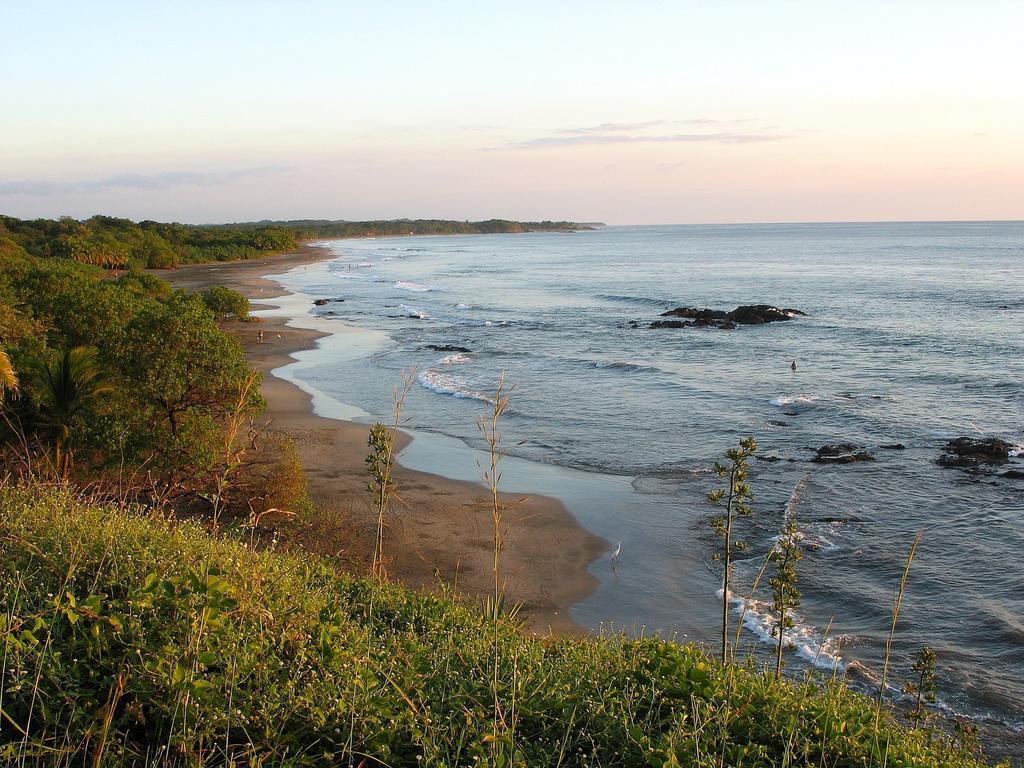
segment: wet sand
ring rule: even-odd
[[[315,415],[310,395],[270,372],[292,361],[292,352],[313,348],[324,333],[288,327],[282,318],[262,318],[260,323],[226,322],[225,329],[240,341],[252,366],[264,374],[262,391],[268,405],[264,417],[270,432],[294,439],[317,512],[311,519],[290,527],[291,543],[334,558],[355,573],[367,573],[372,558],[376,520],[366,488],[365,460],[369,427]],[[399,501],[387,528],[384,548],[389,576],[414,589],[432,589],[443,583],[468,596],[482,596],[492,591],[492,526],[489,498],[482,484],[464,482],[399,467],[396,473]],[[599,582],[586,568],[607,548],[607,541],[582,528],[558,500],[541,496],[505,496],[503,569],[508,603],[523,603],[521,616],[530,630],[541,633],[585,631],[568,615],[568,607],[593,593]],[[250,261],[192,265],[154,273],[180,288],[194,292],[219,283],[242,293],[259,309],[259,302],[286,294],[280,285],[264,277],[331,257],[327,250],[308,245],[296,253]],[[259,329],[264,330],[264,342],[256,342]],[[402,446],[411,439],[402,434]]]

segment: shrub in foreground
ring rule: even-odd
[[[165,521],[132,509],[97,506],[54,488],[0,489],[0,633],[4,645],[0,761],[3,765],[233,765],[772,766],[978,766],[938,737],[904,728],[885,715],[877,730],[871,702],[833,682],[797,686],[752,669],[722,665],[697,647],[655,639],[523,637],[510,622],[490,623],[449,596],[423,595],[386,583],[347,577],[317,558],[256,551],[230,538],[212,538],[196,524]],[[497,663],[498,711],[492,684]]]

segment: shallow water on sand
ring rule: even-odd
[[[738,594],[745,595],[780,527],[793,489],[803,481],[796,514],[806,536],[799,581],[803,595],[790,666],[840,667],[866,687],[877,674],[894,590],[913,537],[923,530],[894,647],[896,681],[909,678],[912,655],[925,643],[938,651],[941,707],[989,723],[1024,728],[1024,481],[936,466],[945,439],[990,434],[1020,445],[1024,438],[1024,223],[891,224],[622,227],[579,233],[367,239],[327,242],[338,258],[290,272],[281,282],[311,297],[345,299],[309,309],[323,319],[384,332],[372,355],[353,358],[330,348],[307,355],[296,377],[321,392],[383,419],[401,371],[415,364],[419,375],[405,410],[423,436],[404,459],[434,472],[461,461],[460,473],[473,473],[472,454],[452,458],[459,446],[481,444],[475,421],[502,372],[516,387],[504,428],[509,454],[524,459],[511,474],[525,489],[560,495],[583,523],[622,548],[613,573],[609,555],[591,566],[604,585],[573,613],[584,624],[636,625],[714,642],[721,575],[704,495],[717,484],[710,465],[743,435],[754,435],[766,460],[754,463],[755,515],[741,524],[750,549],[737,566]],[[752,302],[799,308],[809,317],[733,331],[647,328],[660,312],[682,305],[728,309]],[[876,461],[845,465],[812,464],[813,448],[838,441],[867,448]],[[742,642],[765,651],[772,640],[762,592],[748,608]]]

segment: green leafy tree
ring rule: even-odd
[[[85,413],[94,406],[101,396],[112,390],[112,386],[104,380],[97,364],[97,353],[94,347],[76,347],[66,351],[50,364],[40,366],[41,386],[38,391],[41,422],[50,433],[53,444],[54,466],[60,476],[66,476],[72,465],[73,459],[75,430]]]
[[[783,532],[769,554],[769,560],[776,566],[776,575],[768,581],[772,589],[772,608],[777,620],[773,632],[777,637],[776,676],[781,678],[783,663],[783,653],[785,646],[785,630],[794,627],[792,613],[800,604],[800,594],[797,584],[797,563],[803,557],[800,545],[800,535],[795,518],[791,518],[785,525]]]
[[[708,502],[724,507],[724,514],[711,518],[712,529],[723,539],[723,549],[715,558],[723,561],[721,637],[721,654],[723,662],[728,660],[729,607],[733,553],[747,549],[744,542],[734,540],[734,522],[737,517],[751,515],[751,509],[748,502],[754,498],[746,481],[747,463],[757,450],[756,442],[752,436],[741,440],[738,447],[726,450],[727,466],[717,462],[713,468],[717,475],[726,480],[727,486],[708,493]]]
[[[238,393],[244,389],[247,393],[242,409],[248,416],[257,413],[264,405],[257,386],[246,388],[245,383],[251,373],[238,343],[223,333],[200,297],[176,293],[164,302],[149,302],[131,321],[113,345],[113,359],[125,379],[125,387],[149,414],[148,430],[156,448],[179,467],[205,463],[203,456],[217,449],[219,423],[239,408]],[[161,426],[169,436],[169,441],[161,437]]]
[[[247,298],[238,292],[222,286],[215,286],[201,294],[203,300],[208,309],[219,319],[232,318],[239,320],[246,320],[249,315],[249,302]]]

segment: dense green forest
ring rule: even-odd
[[[16,381],[18,397],[6,397],[0,434],[8,448],[16,447],[19,461],[48,476],[95,481],[111,471],[143,473],[154,487],[200,490],[217,464],[225,420],[233,414],[253,415],[262,407],[257,383],[237,342],[220,329],[217,318],[227,315],[246,316],[249,302],[236,293],[220,287],[199,295],[188,295],[143,272],[130,271],[112,280],[103,269],[62,258],[39,258],[10,252],[0,255],[0,350]]]
[[[325,238],[421,234],[478,234],[538,231],[570,231],[585,227],[569,222],[519,222],[504,220],[465,222],[439,220],[341,221],[309,220],[276,222],[272,221],[218,225],[190,225],[149,221],[138,222],[107,216],[97,216],[81,221],[70,218],[24,220],[0,215],[0,254],[63,258],[110,269],[142,268],[171,268],[179,264],[249,259],[291,250],[304,241]]]

